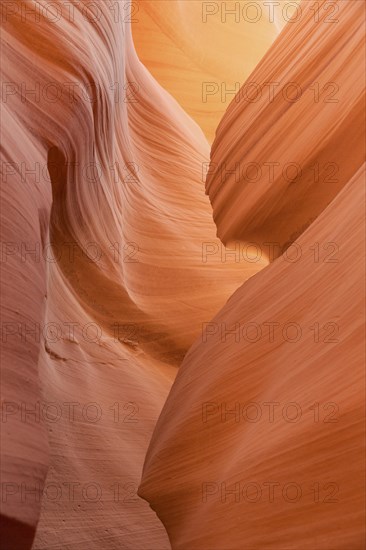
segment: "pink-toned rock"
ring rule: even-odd
[[[216,18],[216,3],[149,1],[139,4],[139,20],[132,25],[141,63],[134,49],[129,2],[52,1],[60,16],[54,18],[43,1],[2,2],[2,211],[1,306],[2,340],[1,520],[6,549],[135,550],[220,550],[249,548],[358,550],[362,544],[362,384],[364,380],[361,324],[364,269],[359,246],[364,243],[363,180],[364,81],[363,8],[360,2],[336,1],[337,24],[331,24],[327,1],[319,1],[319,23],[309,2],[300,3],[300,21],[289,23],[271,48],[284,23],[284,0],[273,4],[275,19],[242,26]],[[205,191],[204,182],[210,158],[209,144],[227,101],[201,103],[201,82],[243,80],[270,47],[249,78],[262,85],[277,80],[274,102],[233,100],[217,129]],[[281,170],[272,180],[244,181],[242,167],[276,162]],[[302,86],[299,102],[282,96],[287,82]],[[302,170],[295,182],[283,169],[290,162]],[[214,8],[206,23],[200,10]],[[242,14],[251,3],[237,2]]]
[[[241,264],[230,258],[223,262],[208,198],[204,194],[203,165],[209,162],[209,146],[201,130],[140,63],[134,50],[129,24],[114,14],[107,2],[100,4],[100,21],[95,18],[88,2],[72,3],[71,15],[64,2],[55,2],[63,15],[56,22],[34,2],[3,3],[3,134],[2,237],[3,241],[2,290],[5,297],[2,308],[3,348],[2,394],[4,415],[1,471],[5,492],[1,510],[8,548],[30,547],[38,525],[34,548],[141,548],[161,550],[169,547],[165,530],[137,492],[148,441],[181,359],[201,330],[202,319],[213,316],[239,284],[267,262]]]

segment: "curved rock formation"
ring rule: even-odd
[[[287,1],[269,1],[254,23],[257,2],[235,2],[233,15],[223,3],[174,0],[170,3],[155,0],[112,2],[26,0],[2,3],[2,203],[1,312],[2,336],[1,525],[7,549],[145,549],[220,550],[248,548],[286,548],[357,549],[361,547],[362,474],[361,370],[362,266],[359,246],[363,240],[362,186],[363,70],[361,2],[336,1],[338,24],[325,21],[335,16],[321,0],[314,14],[307,2],[291,2],[295,15],[248,80],[274,91],[273,101],[234,99],[221,121],[211,153],[209,142],[232,94],[232,85],[248,76],[288,20]],[[257,167],[276,162],[281,174],[255,180]],[[295,102],[285,84],[296,81],[302,90],[301,98]],[[206,88],[207,101],[202,101],[202,83],[216,86]],[[145,68],[134,50],[131,23],[137,47]],[[294,178],[291,170],[300,164],[301,174]]]
[[[225,243],[235,240],[255,241],[262,244],[269,240],[279,243],[281,249],[298,237],[325,208],[364,162],[364,116],[365,88],[364,84],[365,38],[364,5],[360,2],[341,1],[330,4],[321,1],[315,6],[310,2],[301,2],[301,11],[293,22],[289,23],[250,76],[230,105],[217,130],[216,139],[211,150],[211,164],[206,182],[220,239]]]
[[[156,427],[146,460],[140,494],[147,499],[165,525],[174,549],[198,548],[204,550],[281,548],[302,549],[362,549],[364,537],[364,400],[363,389],[365,382],[363,337],[364,285],[365,267],[358,248],[365,244],[364,199],[365,170],[360,170],[326,210],[296,242],[297,255],[282,256],[236,291],[218,315],[207,325],[202,338],[190,349],[180,369]],[[316,242],[321,252],[316,256]]]
[[[319,3],[319,22],[315,22],[310,3],[302,3],[303,17],[288,25],[248,80],[264,89],[265,83],[276,82],[274,97],[269,102],[263,96],[252,102],[243,100],[246,83],[227,111],[216,134],[206,186],[212,203],[219,236],[224,242],[251,241],[274,262],[239,288],[213,320],[208,319],[201,336],[186,355],[158,422],[146,458],[140,494],[147,499],[165,525],[173,548],[209,550],[308,548],[327,549],[362,548],[364,537],[364,427],[363,410],[364,364],[363,331],[365,270],[361,251],[365,233],[364,210],[364,40],[363,5],[341,1],[336,3],[338,23],[327,24],[326,3]],[[289,82],[303,90],[297,102],[282,93]],[[327,82],[335,82],[338,95],[335,103],[325,101]],[[263,167],[270,164],[281,169],[271,177],[263,174]],[[296,177],[285,177],[283,167],[299,169]],[[321,89],[319,100],[309,98],[310,89],[316,90]]]
[[[117,17],[108,2],[100,5],[99,19],[86,1],[73,4],[71,14],[62,1],[56,4],[60,10],[57,22],[46,10],[47,3],[3,3],[3,103],[3,275],[3,381],[4,441],[1,465],[5,493],[2,509],[9,547],[17,548],[20,531],[24,532],[23,548],[30,546],[42,507],[34,548],[64,547],[91,548],[167,548],[163,527],[136,493],[148,440],[183,355],[200,332],[202,319],[213,315],[242,280],[259,270],[266,261],[241,263],[234,258],[222,258],[203,184],[203,165],[208,163],[209,146],[200,129],[137,60],[128,23]]]

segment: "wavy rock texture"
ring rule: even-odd
[[[211,151],[211,165],[206,184],[220,238],[225,244],[237,239],[262,243],[269,240],[280,243],[281,248],[298,237],[331,201],[364,162],[364,80],[365,42],[364,5],[360,2],[339,1],[330,5],[325,2],[318,3],[319,9],[315,12],[311,2],[301,3],[301,18],[287,25],[273,46],[258,65],[228,109],[217,130],[217,135]]]
[[[2,481],[7,484],[2,510],[9,548],[30,547],[40,517],[34,548],[168,548],[165,530],[145,503],[136,494],[146,449],[155,423],[183,355],[200,332],[202,319],[213,316],[241,281],[265,266],[265,261],[243,265],[230,258],[223,262],[219,253],[203,262],[203,243],[219,252],[210,206],[203,187],[203,164],[208,162],[209,146],[201,130],[138,61],[125,17],[117,17],[109,2],[101,3],[99,22],[85,1],[73,5],[72,17],[60,1],[61,18],[54,23],[38,9],[47,2],[3,5],[4,98],[2,103],[3,135],[3,278],[3,398],[6,423],[3,432]],[[26,414],[26,409],[34,410],[39,402],[42,409],[36,415]],[[20,5],[30,10],[25,17]],[[117,421],[115,403],[119,403]]]
[[[185,357],[158,422],[146,459],[140,491],[166,526],[173,549],[311,548],[362,549],[364,538],[364,433],[363,406],[364,368],[363,331],[365,270],[359,247],[364,245],[364,57],[364,10],[361,3],[338,2],[338,24],[329,24],[321,17],[318,24],[305,1],[301,20],[288,25],[248,80],[255,83],[280,82],[273,101],[245,102],[240,94],[230,106],[218,128],[211,156],[212,162],[206,184],[219,234],[223,242],[254,241],[274,262],[240,288],[207,327]],[[257,165],[263,168],[265,162],[276,162],[281,168],[292,162],[302,170],[292,183],[280,176],[259,178],[254,184]],[[328,81],[336,84],[339,94],[336,103],[312,100],[308,93],[315,80],[323,91]],[[295,82],[304,92],[297,102],[290,101],[280,93],[288,82]],[[327,180],[327,167],[337,168],[337,176]],[[317,178],[311,177],[311,165],[319,165]],[[222,178],[221,165],[234,172]],[[246,178],[242,176],[243,164],[249,166]]]
[[[323,24],[325,2],[320,2],[320,23],[312,22],[306,1],[300,21],[288,25],[250,77],[253,82],[297,80],[306,90],[318,80],[320,97],[329,96],[328,79],[338,83],[338,103],[312,102],[303,95],[297,103],[282,100],[277,86],[274,102],[232,102],[217,130],[205,192],[204,183],[210,152],[209,142],[230,98],[216,93],[202,104],[202,81],[243,82],[284,26],[283,5],[274,3],[273,24],[264,17],[252,24],[208,13],[204,24],[199,2],[140,2],[138,13],[126,2],[53,2],[57,17],[46,11],[47,1],[2,2],[3,95],[2,100],[2,357],[2,522],[7,548],[164,550],[170,547],[188,550],[254,548],[361,548],[361,372],[360,328],[363,269],[358,247],[363,238],[362,197],[362,16],[361,2],[337,2],[339,24]],[[301,421],[223,422],[221,403],[268,401],[301,403]],[[299,483],[305,493],[295,504],[285,500],[222,502],[222,482],[232,485],[243,481]],[[221,330],[250,322],[299,322],[305,335],[297,342],[235,339],[236,334],[224,338]],[[292,184],[280,177],[250,185],[229,171],[236,162],[298,162],[305,172]],[[274,239],[282,252],[300,234],[301,257],[298,262],[284,255],[268,266],[271,254],[256,255],[253,245]],[[164,524],[137,494],[147,449],[155,426],[140,491]],[[326,183],[320,178],[333,176],[327,163],[339,163],[338,182]],[[313,162],[320,165],[317,185],[306,175]],[[234,248],[228,255],[216,236],[209,199],[220,239]],[[339,325],[338,343],[324,342],[333,336],[331,322]],[[130,26],[134,16],[133,34],[145,69],[135,53]],[[322,502],[336,489],[337,503]],[[322,422],[329,413],[336,414],[337,422]],[[177,369],[188,350],[168,398]],[[241,12],[251,3],[238,1]],[[331,401],[338,410],[323,409]],[[208,417],[202,423],[202,405]]]
[[[294,262],[281,257],[238,289],[208,327],[204,338],[196,342],[184,360],[157,425],[147,456],[140,493],[151,505],[165,525],[174,549],[194,548],[215,550],[251,548],[362,549],[364,539],[364,442],[363,389],[365,381],[362,313],[364,309],[364,264],[358,248],[364,244],[364,171],[360,170],[326,210],[296,242],[302,255]],[[338,255],[329,257],[328,243],[338,243]],[[323,254],[315,262],[313,246],[318,241]]]

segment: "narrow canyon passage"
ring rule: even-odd
[[[1,432],[2,536],[6,549],[245,550],[361,550],[364,536],[364,356],[363,339],[364,306],[365,166],[365,12],[363,2],[343,0],[257,2],[204,2],[197,0],[45,1],[2,2],[1,201],[2,428]]]

